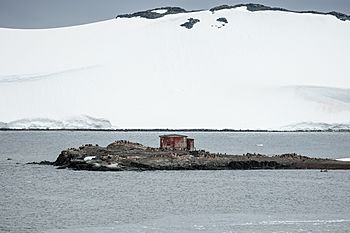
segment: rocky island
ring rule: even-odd
[[[154,148],[145,146],[141,144],[123,140],[119,140],[112,143],[105,147],[89,144],[84,145],[77,148],[72,148],[62,151],[55,162],[50,162],[44,161],[38,164],[48,164],[56,166],[60,169],[68,168],[76,170],[105,171],[137,171],[160,170],[204,170],[263,169],[320,169],[324,170],[331,169],[350,169],[350,162],[339,161],[328,159],[312,158],[295,154],[286,154],[271,156],[256,154],[232,155],[220,154],[207,152],[203,150],[193,150],[169,148]]]

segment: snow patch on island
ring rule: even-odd
[[[335,159],[338,161],[350,162],[350,158],[338,158],[340,159]]]
[[[157,10],[153,10],[152,12],[160,14],[164,14],[168,12],[168,10],[166,9],[155,9]]]
[[[86,156],[84,159],[84,161],[90,161],[96,158],[96,156]]]

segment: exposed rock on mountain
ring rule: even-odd
[[[279,11],[297,13],[304,13],[315,14],[326,15],[330,15],[334,16],[343,21],[350,20],[350,16],[345,14],[333,11],[331,12],[323,13],[325,12],[311,11],[295,11],[277,7],[271,7],[259,4],[254,4],[251,3],[247,4],[241,4],[230,6],[232,5],[223,5],[211,8],[210,11],[214,12],[226,9],[232,9],[242,7],[246,7],[248,11],[254,12],[259,11]]]
[[[186,10],[179,7],[163,7],[161,8],[157,8],[149,10],[137,12],[136,13],[119,15],[115,18],[127,18],[140,17],[150,19],[154,19],[162,17],[166,15],[182,13],[191,12]]]
[[[222,17],[221,17],[216,20],[219,22],[228,23],[228,20],[226,18]]]
[[[201,21],[198,19],[190,18],[189,17],[188,22],[186,22],[180,25],[181,26],[186,28],[189,29],[193,28],[193,26],[197,23]]]

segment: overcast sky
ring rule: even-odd
[[[49,0],[0,0],[0,27],[19,28],[40,28],[57,27],[82,24],[114,18],[118,14],[129,13],[152,8],[166,6],[179,6],[186,9],[208,9],[214,6],[225,4],[234,5],[240,3],[246,3],[251,2],[258,3],[270,6],[276,6],[294,10],[313,10],[325,12],[334,11],[350,14],[350,0],[148,0],[146,1],[138,0]]]

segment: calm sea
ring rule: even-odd
[[[50,166],[26,165],[28,161],[55,160],[61,150],[87,143],[99,144],[104,146],[115,140],[122,139],[139,142],[148,146],[158,146],[158,136],[163,133],[151,133],[81,132],[25,132],[1,131],[0,139],[0,232],[50,232],[54,233],[83,232],[141,232],[162,232],[166,233],[207,232],[221,233],[242,232],[350,232],[350,171],[330,171],[324,174],[316,170],[296,170],[280,171],[276,170],[250,171],[166,171],[144,172],[98,172],[58,170]],[[197,149],[231,154],[256,153],[272,154],[295,153],[316,157],[331,158],[341,158],[350,157],[350,133],[183,133],[194,138]]]

